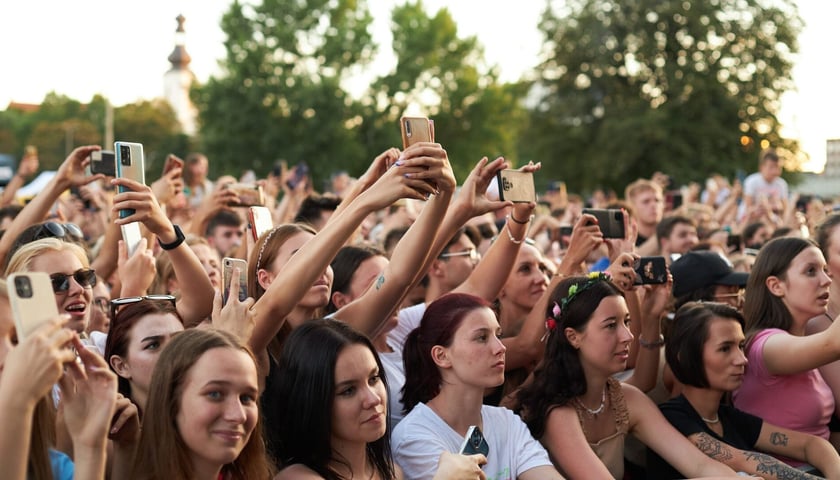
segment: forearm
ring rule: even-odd
[[[109,478],[116,480],[130,478],[131,471],[134,458],[135,450],[137,446],[136,444],[128,445],[121,445],[116,442],[113,442],[114,447],[112,453],[110,472]]]
[[[506,370],[511,370],[523,367],[530,369],[543,357],[545,342],[542,341],[543,337],[549,334],[564,334],[556,329],[552,332],[547,331],[545,313],[548,308],[548,301],[557,285],[565,277],[556,274],[551,280],[546,290],[529,313],[522,328],[517,336],[502,339],[503,344],[507,347],[505,366]]]
[[[191,325],[197,323],[210,316],[212,309],[212,302],[215,292],[206,271],[193,251],[185,242],[177,247],[167,252],[171,261],[175,275],[178,280],[181,295],[176,308],[184,321],[185,325]],[[161,239],[162,243],[167,243],[167,239]]]
[[[740,451],[740,455],[743,459],[738,463],[740,467],[730,465],[735,471],[741,471],[759,476],[763,478],[783,480],[815,480],[821,478],[809,474],[788,465],[769,455],[763,453],[751,451]]]
[[[32,425],[35,405],[28,405],[20,406],[11,395],[10,389],[0,390],[0,422],[3,426],[3,431],[0,435],[0,463],[3,469],[3,477],[12,480],[23,480],[27,478],[27,467],[29,455],[30,440],[32,433]]]
[[[818,437],[813,437],[805,444],[804,451],[804,460],[818,469],[825,478],[835,480],[840,479],[840,457],[830,442]]]
[[[24,178],[19,175],[14,175],[5,187],[0,198],[0,206],[6,206],[11,204],[15,200],[15,195],[19,189],[24,183]]]
[[[63,182],[59,182],[55,176],[41,192],[36,195],[21,211],[15,218],[6,230],[4,234],[0,239],[0,262],[5,262],[7,255],[15,240],[21,232],[31,225],[42,222],[48,213],[51,207],[61,193],[70,187]]]
[[[516,260],[521,244],[528,232],[528,224],[519,224],[508,219],[495,240],[488,250],[485,257],[479,263],[464,283],[455,289],[455,291],[469,293],[485,299],[490,302],[495,301],[504,285]]]
[[[73,458],[74,464],[74,480],[100,480],[105,478],[106,464],[106,457],[105,438],[104,434],[101,443],[102,444],[89,445],[74,445],[74,454]]]

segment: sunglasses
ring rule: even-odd
[[[34,235],[33,241],[45,238],[57,238],[71,240],[81,240],[84,236],[80,228],[76,225],[72,223],[64,223],[64,224],[52,221],[49,221],[42,224],[40,229]]]
[[[174,308],[176,304],[176,297],[171,295],[161,294],[154,295],[130,297],[126,297],[113,299],[110,302],[110,316],[112,320],[115,320],[118,309],[123,306],[138,303],[144,301],[164,301],[171,302]]]
[[[83,288],[89,288],[96,285],[96,275],[94,269],[80,269],[71,274],[67,274],[57,273],[50,275],[51,282],[54,293],[62,293],[67,292],[70,288],[70,279],[72,278]]]

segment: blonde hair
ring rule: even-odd
[[[663,195],[662,187],[657,183],[647,179],[637,179],[637,180],[628,185],[625,190],[625,201],[631,202],[633,197],[645,191],[653,191],[656,195],[661,196]]]
[[[7,275],[11,273],[32,271],[32,263],[34,259],[43,254],[49,252],[59,252],[68,251],[77,257],[84,268],[89,268],[89,263],[87,255],[84,249],[76,244],[60,240],[56,238],[44,238],[25,244],[18,249],[11,258],[4,274]]]

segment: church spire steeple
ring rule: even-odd
[[[187,52],[184,43],[185,32],[184,27],[185,17],[180,14],[176,18],[178,25],[175,34],[175,47],[168,59],[171,64],[173,69],[186,69],[192,59]]]

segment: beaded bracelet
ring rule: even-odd
[[[523,235],[523,239],[518,240],[514,238],[509,228],[506,227],[504,228],[507,233],[509,239],[512,243],[517,245],[521,244],[524,240],[525,237]],[[527,236],[527,231],[526,234]]]

